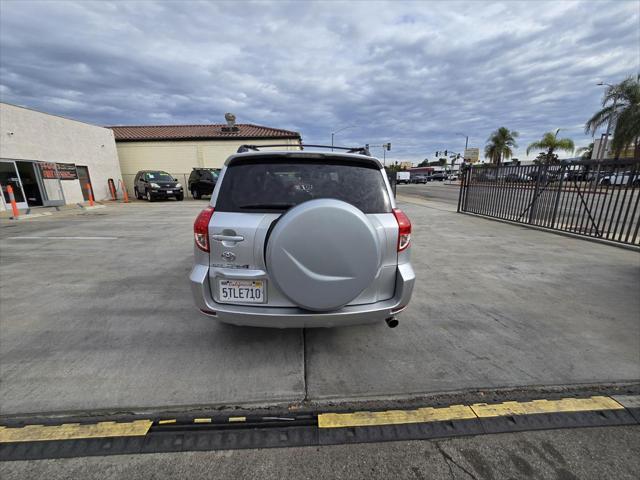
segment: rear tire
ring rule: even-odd
[[[183,201],[184,195],[182,194],[177,196],[176,197],[176,201]]]

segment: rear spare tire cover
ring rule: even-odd
[[[374,228],[363,212],[351,204],[333,199],[317,199],[305,202],[286,212],[276,223],[268,240],[266,251],[266,264],[270,277],[281,292],[297,305],[308,310],[319,311],[335,310],[349,303],[371,284],[378,272],[381,261],[381,251]]]

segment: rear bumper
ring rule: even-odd
[[[298,308],[233,305],[216,303],[212,298],[209,280],[209,269],[207,265],[196,264],[190,275],[191,288],[197,308],[206,315],[226,323],[245,326],[278,328],[327,327],[334,327],[379,322],[396,314],[409,303],[412,293],[415,280],[415,274],[410,263],[398,265],[394,297],[390,299],[371,304],[344,307],[338,311],[328,312],[312,312]]]
[[[183,190],[181,189],[174,189],[171,194],[166,191],[158,190],[152,190],[149,192],[152,198],[169,198],[183,196]]]

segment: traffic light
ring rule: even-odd
[[[444,153],[445,158],[448,154],[448,150],[445,150]]]
[[[386,150],[389,151],[390,151],[391,147],[391,143],[387,143],[386,146]]]
[[[436,158],[437,157],[439,157],[439,153],[441,152],[437,151],[435,153]]]

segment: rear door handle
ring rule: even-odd
[[[240,242],[244,240],[244,236],[234,235],[229,235],[215,234],[210,237],[214,240],[222,242]]]

